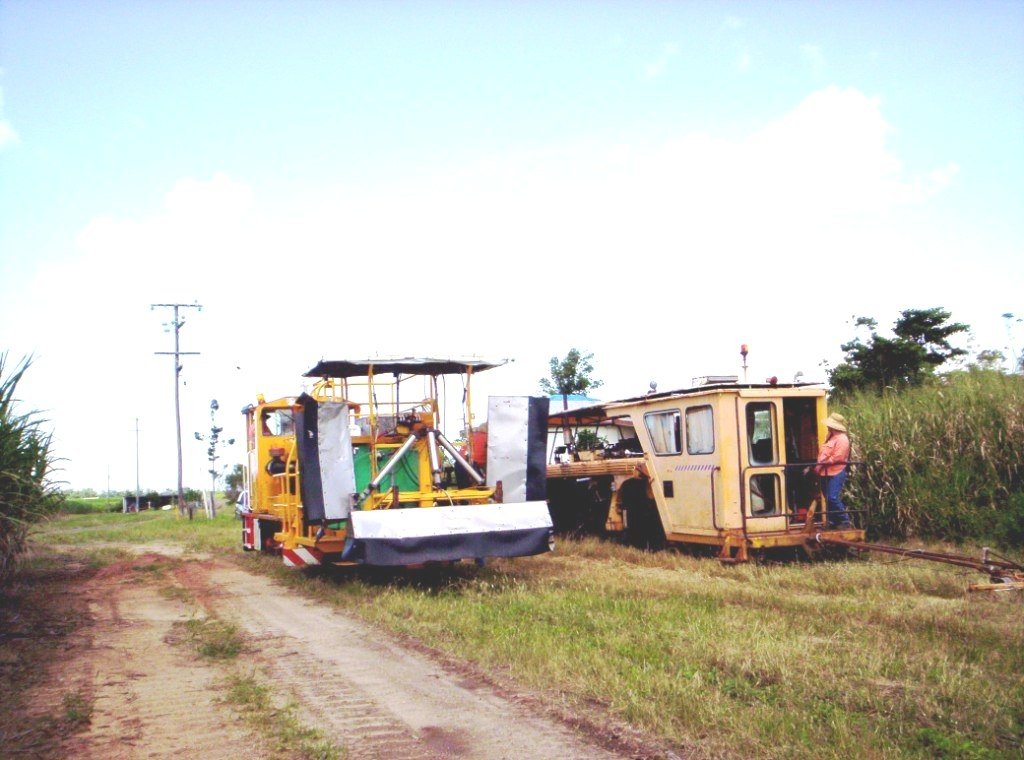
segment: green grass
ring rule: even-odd
[[[188,590],[180,586],[174,585],[163,585],[158,588],[158,593],[163,597],[170,600],[179,601],[187,605],[196,605],[196,600],[193,594]]]
[[[304,725],[297,717],[297,706],[292,701],[282,705],[275,704],[274,691],[268,686],[259,682],[253,674],[243,675],[235,673],[226,679],[224,700],[238,709],[248,723],[270,741],[273,749],[283,756],[291,758],[298,757],[313,760],[343,760],[347,755],[344,749],[331,742],[318,730]]]
[[[214,618],[193,618],[183,623],[185,643],[202,656],[212,659],[225,660],[234,659],[243,649],[244,644],[238,629],[234,624]]]
[[[91,700],[80,692],[66,692],[62,699],[64,711],[63,719],[71,728],[78,728],[89,724],[91,720],[93,711],[93,706]]]
[[[304,595],[358,615],[379,627],[412,637],[455,658],[472,662],[501,680],[544,694],[548,702],[573,710],[599,709],[609,722],[626,722],[670,743],[697,748],[698,755],[755,758],[841,758],[1021,757],[1024,734],[1024,593],[967,594],[967,585],[985,577],[950,565],[896,560],[887,555],[811,564],[799,562],[723,566],[715,560],[669,551],[649,553],[597,540],[560,540],[553,555],[494,562],[481,569],[470,564],[394,572],[368,569],[286,570],[277,558],[241,552],[238,519],[187,522],[163,512],[142,522],[134,515],[78,516],[49,523],[39,538],[63,545],[73,535],[87,541],[180,542],[213,550]]]
[[[113,513],[96,513],[77,515],[59,515],[35,526],[32,531],[32,539],[37,544],[85,545],[103,543],[145,544],[169,541],[182,544],[191,551],[210,551],[234,548],[240,543],[241,524],[231,511],[223,510],[212,520],[197,515],[192,521],[178,516],[175,510],[167,511],[147,511],[129,514]]]
[[[59,511],[66,514],[83,514],[117,512],[121,512],[123,507],[122,497],[107,497],[85,498],[67,497],[60,503]]]
[[[940,565],[854,561],[838,563],[731,567],[670,552],[648,554],[592,541],[562,541],[557,555],[495,563],[482,571],[459,567],[456,571],[388,574],[345,571],[289,575],[294,587],[355,612],[368,620],[549,695],[556,703],[582,708],[599,704],[616,718],[683,746],[696,746],[709,755],[800,758],[843,757],[933,757],[940,747],[980,753],[977,757],[1019,757],[1024,726],[1024,610],[1020,593],[968,597],[964,587],[976,578]]]

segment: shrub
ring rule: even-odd
[[[5,375],[7,353],[0,355],[0,580],[5,579],[13,569],[15,557],[24,549],[29,526],[34,521],[50,513],[60,501],[59,491],[46,479],[53,463],[50,451],[50,437],[41,430],[42,421],[33,413],[20,414],[15,411],[15,389],[30,364],[30,359],[25,358],[13,373]]]
[[[575,443],[577,450],[584,451],[603,449],[607,443],[607,440],[592,430],[585,428],[579,430],[575,436]]]

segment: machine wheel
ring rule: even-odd
[[[604,524],[611,496],[610,485],[606,480],[595,479],[581,483],[568,479],[557,479],[548,482],[548,501],[556,533],[564,535],[599,535],[603,532]]]
[[[665,532],[655,503],[647,495],[645,486],[638,482],[632,481],[623,484],[620,497],[626,524],[625,537],[628,544],[643,549],[663,549],[666,544]]]
[[[280,530],[280,523],[269,520],[257,520],[257,536],[260,543],[260,551],[264,553],[276,555],[280,552],[280,544],[273,541],[273,537],[274,533]]]
[[[810,541],[806,541],[798,546],[807,561],[813,562],[820,558],[821,554],[821,546]]]

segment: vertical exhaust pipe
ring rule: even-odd
[[[433,487],[439,491],[441,488],[441,467],[437,447],[436,432],[432,429],[427,431],[428,452],[432,474]]]

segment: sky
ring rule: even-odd
[[[941,307],[972,328],[964,348],[1020,353],[1024,312],[1024,2],[924,2],[345,2],[0,0],[0,347],[9,371],[27,356],[33,362],[17,390],[23,412],[33,410],[52,432],[58,479],[67,489],[172,490],[177,487],[173,360],[172,310],[151,304],[200,304],[181,310],[181,407],[185,486],[208,484],[206,448],[193,434],[210,432],[212,398],[225,436],[244,438],[241,408],[256,398],[296,395],[308,387],[302,375],[320,360],[399,356],[471,356],[508,363],[477,377],[473,395],[537,395],[550,359],[575,347],[593,355],[596,396],[606,400],[689,386],[695,376],[744,373],[739,347],[748,344],[747,379],[826,380],[859,316],[875,317],[884,335],[903,309]],[[244,461],[241,443],[222,447],[220,466]]]

